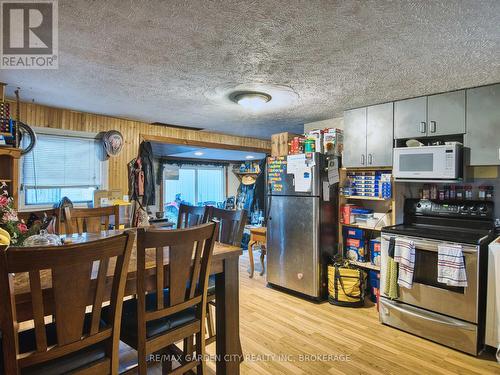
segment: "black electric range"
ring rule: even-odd
[[[411,199],[405,200],[404,217],[404,223],[392,226],[384,227],[382,232],[392,234],[433,239],[459,243],[472,244],[481,244],[494,234],[494,207],[493,202],[487,201],[438,201]]]

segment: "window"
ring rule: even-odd
[[[217,205],[225,200],[225,178],[224,167],[186,165],[178,169],[178,175],[175,173],[164,180],[164,191],[163,191],[165,210],[169,219],[176,222],[177,218],[178,206],[181,202],[192,205]]]
[[[51,206],[66,196],[75,203],[89,203],[93,201],[93,194],[95,190],[103,187],[106,173],[105,167],[106,163],[100,160],[101,144],[94,138],[71,134],[46,134],[37,132],[37,144],[33,151],[22,158],[22,206]]]

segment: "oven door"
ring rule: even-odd
[[[457,318],[476,324],[478,320],[478,307],[477,303],[478,293],[478,247],[472,245],[462,244],[467,278],[467,287],[455,287],[437,282],[438,244],[444,242],[434,240],[402,236],[397,237],[413,240],[415,244],[415,264],[412,289],[399,288],[399,301],[421,308]],[[381,293],[384,293],[388,245],[391,234],[382,234],[382,242]]]

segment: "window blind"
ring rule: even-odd
[[[101,163],[98,156],[100,151],[100,145],[96,140],[92,139],[62,136],[39,134],[37,137],[37,144],[33,151],[29,154],[23,157],[23,184],[27,187],[85,187],[100,186],[102,181],[101,170]]]

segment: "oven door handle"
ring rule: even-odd
[[[446,241],[439,241],[429,240],[398,235],[394,235],[397,239],[398,237],[410,240],[414,242],[416,249],[420,249],[425,250],[436,252],[438,251],[438,245],[441,243],[455,245],[462,246],[462,252],[465,253],[477,254],[477,248],[472,246],[464,246],[464,244]],[[392,236],[383,234],[382,237],[384,240],[389,241]]]
[[[397,302],[393,302],[385,299],[381,299],[382,305],[391,306],[389,307],[404,314],[410,315],[420,319],[423,319],[434,323],[452,326],[457,327],[468,330],[473,330],[470,324],[460,323],[455,319],[452,321],[448,321],[444,319],[436,319],[429,315],[423,314],[418,313],[409,309],[403,308],[397,305]]]

